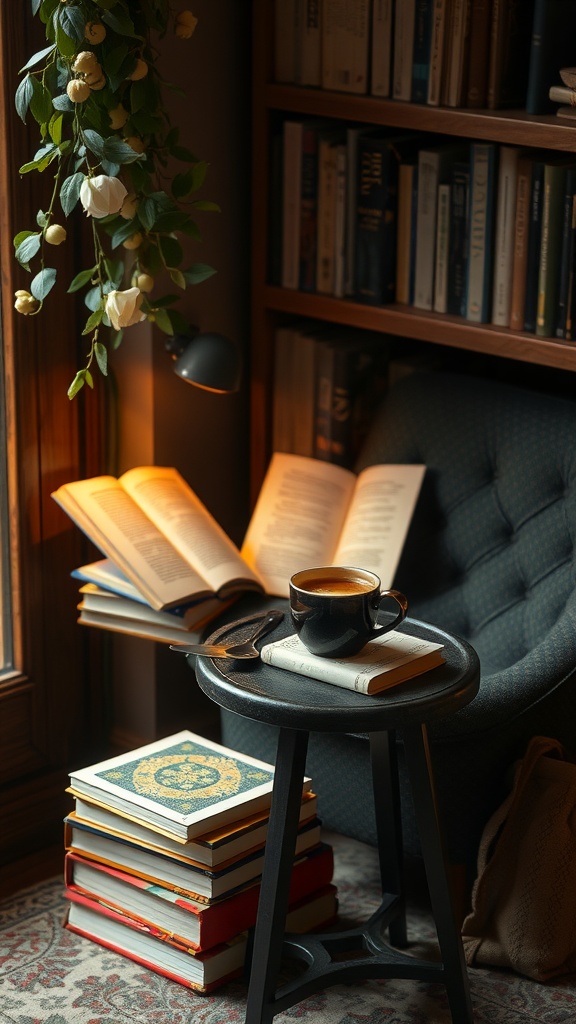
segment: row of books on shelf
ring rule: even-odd
[[[573,59],[572,42],[576,29],[576,13],[571,0],[472,0],[376,0],[275,0],[274,71],[275,81],[438,106],[497,109],[516,105],[535,115],[551,111],[548,89],[554,82],[559,67]]]
[[[318,119],[310,121],[286,121],[283,128],[283,158],[280,284],[284,287],[326,293],[376,305],[394,302],[538,335],[572,340],[572,318],[575,246],[573,207],[576,162],[569,155],[473,141],[438,142],[436,138],[409,135],[393,136],[380,130],[330,126]],[[326,171],[326,151],[342,154],[342,182],[336,189]]]
[[[167,738],[71,773],[69,789],[76,807],[65,819],[65,890],[68,901],[66,927],[198,992],[207,992],[245,971],[249,931],[256,921],[274,770],[273,766],[225,748],[186,730]],[[337,915],[337,892],[333,882],[333,849],[323,838],[317,812],[317,800],[308,777],[303,784],[299,827],[290,887],[287,931],[304,932],[330,925]]]

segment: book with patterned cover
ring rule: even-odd
[[[223,824],[245,817],[270,805],[274,773],[274,766],[231,750],[188,731],[184,731],[85,768],[70,773],[71,786],[81,795],[97,799],[120,813],[124,812],[152,828],[157,825],[185,841]],[[302,792],[309,790],[311,779],[305,779]]]

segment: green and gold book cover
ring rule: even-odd
[[[80,793],[97,798],[112,809],[138,819],[150,826],[158,825],[168,829],[184,841],[205,832],[219,824],[241,819],[270,804],[274,773],[273,766],[219,745],[187,730],[72,773],[70,777],[72,786]],[[308,779],[303,788],[310,788]]]

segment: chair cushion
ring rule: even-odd
[[[570,401],[523,390],[498,382],[444,373],[411,374],[392,388],[374,423],[359,460],[358,468],[375,463],[425,463],[427,474],[395,582],[409,597],[411,615],[444,627],[469,640],[480,655],[483,677],[494,677],[492,686],[483,686],[477,699],[451,719],[458,730],[496,723],[502,713],[510,717],[543,696],[573,670],[576,660],[575,534],[576,519],[576,406]],[[506,679],[505,709],[497,699],[498,685]]]

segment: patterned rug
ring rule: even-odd
[[[230,983],[211,995],[198,995],[61,927],[65,906],[61,879],[55,878],[0,903],[0,1024],[244,1024],[246,989],[241,982]],[[275,1024],[413,1024],[452,1024],[443,985],[391,980],[328,988],[275,1017]],[[576,1024],[576,978],[565,979],[552,986],[542,985],[508,972],[473,968],[470,977],[476,1024]],[[369,915],[377,903],[378,875],[374,849],[329,833],[325,838],[334,845],[336,864],[335,879],[339,892],[341,926],[347,927]],[[412,952],[433,957],[437,951],[434,926],[425,911],[412,907],[408,918]]]

